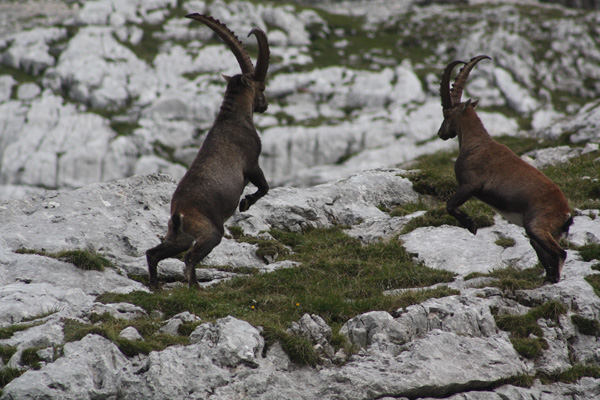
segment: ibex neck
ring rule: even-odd
[[[219,112],[217,116],[217,121],[227,119],[231,119],[242,120],[249,123],[253,126],[253,104],[252,99],[249,99],[248,96],[238,95],[226,95],[223,101]]]
[[[459,145],[461,149],[474,146],[477,146],[492,139],[473,108],[467,108],[462,117],[459,126],[458,138],[459,140]]]

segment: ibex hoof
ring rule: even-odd
[[[250,202],[247,198],[245,198],[241,200],[239,206],[239,211],[242,212],[247,211],[250,207],[251,203]]]

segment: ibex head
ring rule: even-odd
[[[258,52],[256,68],[255,69],[249,55],[244,46],[234,33],[224,24],[210,16],[194,13],[185,17],[197,20],[205,24],[215,32],[228,46],[235,56],[241,69],[241,77],[232,81],[231,77],[222,75],[229,82],[241,83],[244,87],[248,87],[253,91],[254,95],[253,111],[262,113],[266,111],[268,107],[268,102],[264,93],[265,87],[265,82],[269,61],[270,53],[268,41],[265,32],[258,28],[253,28],[247,36],[255,35],[258,43]]]
[[[468,76],[470,72],[477,63],[482,60],[491,58],[485,55],[481,55],[471,59],[468,63],[458,60],[454,61],[447,65],[442,76],[440,91],[442,102],[444,120],[438,132],[438,136],[444,140],[456,137],[457,133],[457,123],[461,116],[468,107],[476,108],[478,100],[472,102],[471,100],[461,103],[462,92]],[[449,85],[451,73],[457,64],[466,64],[459,72],[451,89]]]

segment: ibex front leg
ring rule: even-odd
[[[459,209],[460,206],[462,205],[474,195],[475,191],[473,187],[465,185],[458,186],[458,188],[456,193],[448,200],[447,205],[447,212],[459,221],[462,226],[466,228],[475,235],[477,231],[477,227],[475,223],[470,216]]]
[[[247,210],[259,199],[267,194],[269,190],[268,184],[264,176],[262,169],[258,165],[247,174],[247,179],[254,185],[259,189],[254,194],[246,195],[240,202],[239,207],[239,211],[242,212]]]

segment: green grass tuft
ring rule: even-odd
[[[594,260],[600,260],[600,244],[587,244],[589,245],[580,246],[575,249],[579,252],[580,256],[584,261],[588,262]]]
[[[55,257],[60,260],[68,262],[83,270],[88,270],[103,271],[106,267],[110,267],[113,265],[105,258],[93,251],[85,250],[71,250],[69,251],[63,251],[55,254]]]
[[[17,324],[4,327],[0,328],[0,339],[8,339],[12,337],[16,332],[23,331],[35,326],[42,324],[42,322],[37,322],[39,323],[33,323]]]
[[[41,359],[37,353],[42,347],[31,347],[33,348],[28,348],[24,350],[21,354],[21,365],[29,365],[33,369],[38,371],[41,367]]]
[[[315,367],[319,363],[319,359],[312,344],[306,339],[288,333],[281,329],[275,329],[269,328],[262,332],[265,339],[266,348],[276,342],[279,342],[284,351],[295,364]]]
[[[128,356],[134,356],[138,354],[148,354],[152,351],[159,351],[171,345],[184,344],[189,344],[189,337],[175,336],[159,333],[160,324],[155,321],[147,319],[127,320],[117,319],[107,314],[92,316],[91,321],[96,323],[89,324],[70,319],[64,320],[64,332],[65,342],[77,341],[90,334],[96,334],[106,338],[115,343],[124,354]],[[119,337],[119,333],[128,326],[134,326],[144,339],[142,340],[130,340]]]
[[[558,323],[559,316],[567,313],[567,307],[563,304],[557,301],[550,301],[530,310],[526,315],[509,315],[495,316],[497,326],[499,329],[511,332],[511,341],[516,351],[525,358],[534,359],[542,355],[544,350],[548,348],[548,344],[543,337],[543,331],[537,323],[537,319],[544,318]],[[533,335],[538,337],[531,337]]]
[[[445,202],[455,193],[458,185],[455,177],[454,168],[454,162],[458,154],[455,150],[452,152],[438,152],[433,154],[420,156],[411,167],[420,172],[407,176],[413,184],[413,189],[421,194],[432,196],[440,201]]]
[[[3,388],[9,383],[13,380],[20,376],[23,372],[18,369],[12,368],[7,368],[9,367],[0,369],[0,388]]]
[[[424,215],[411,219],[403,228],[401,234],[406,234],[418,228],[430,226],[434,227],[446,225],[462,227],[458,220],[447,213],[445,205],[428,210]],[[484,228],[494,225],[494,212],[482,202],[475,200],[467,203],[460,208],[473,219],[478,228]]]
[[[594,274],[592,275],[588,275],[585,279],[593,288],[596,295],[600,297],[600,274]]]
[[[548,344],[545,339],[541,338],[511,338],[511,342],[516,351],[523,357],[530,359],[535,359],[541,356],[544,350],[548,349]]]
[[[109,302],[127,302],[138,305],[148,311],[159,310],[169,317],[184,311],[189,311],[201,317],[203,321],[212,320],[230,315],[247,321],[255,326],[262,326],[265,332],[280,332],[275,336],[279,338],[292,322],[299,320],[304,313],[320,315],[329,325],[342,324],[356,315],[373,310],[395,311],[399,308],[428,298],[457,294],[446,287],[396,295],[384,295],[385,290],[400,288],[425,288],[435,284],[454,281],[454,273],[429,268],[414,262],[397,239],[386,242],[364,245],[357,239],[348,236],[339,228],[310,230],[304,233],[274,231],[270,232],[280,246],[289,246],[294,252],[281,257],[302,263],[299,267],[279,270],[272,273],[237,277],[201,291],[179,288],[154,292],[134,292],[127,294],[106,293],[98,297],[98,301]],[[312,356],[302,349],[302,343],[289,339],[288,345],[293,347],[300,346],[298,359],[312,366]]]
[[[510,331],[513,337],[523,339],[527,338],[532,334],[539,337],[543,337],[543,332],[537,323],[537,320],[529,313],[525,315],[504,315],[496,317],[496,323],[499,329],[506,331]]]
[[[89,270],[102,271],[107,267],[112,267],[112,263],[106,258],[92,250],[69,250],[52,253],[44,250],[24,249],[19,249],[14,252],[21,254],[35,254],[60,260],[66,262],[68,262],[83,270]]]
[[[8,363],[12,356],[16,353],[17,349],[16,347],[12,346],[10,346],[0,345],[0,359],[4,364]]]
[[[578,315],[572,315],[571,320],[575,326],[577,326],[578,330],[581,334],[593,336],[600,336],[600,322],[594,319],[588,319]]]
[[[409,215],[414,213],[418,211],[426,211],[431,207],[422,201],[420,201],[413,203],[408,203],[400,206],[396,206],[393,210],[381,210],[385,212],[388,212],[391,217],[397,217]]]
[[[600,181],[594,181],[588,177],[596,177],[598,173],[599,164],[597,160],[598,156],[598,152],[593,152],[588,154],[578,157],[572,159],[568,162],[548,167],[541,171],[559,186],[569,201],[571,207],[582,209],[596,209],[600,208]]]
[[[543,267],[539,266],[522,270],[509,266],[510,267],[496,269],[491,272],[486,274],[478,273],[474,273],[464,276],[466,280],[482,277],[488,277],[497,278],[497,281],[486,284],[489,286],[498,287],[506,291],[513,292],[517,290],[528,290],[537,288],[543,286],[544,274]]]
[[[509,384],[515,386],[526,388],[532,387],[535,381],[535,377],[533,376],[522,374],[523,375],[518,375],[507,378],[501,379],[498,386],[501,386],[505,384]]]
[[[593,365],[574,365],[571,369],[558,373],[541,377],[541,380],[544,384],[556,382],[573,383],[584,377],[589,377],[593,378],[598,379],[600,378],[600,367]]]
[[[501,238],[495,241],[495,244],[501,247],[506,248],[513,247],[516,243],[514,239],[510,238],[506,237],[508,238]]]
[[[244,236],[236,234],[237,235],[233,237],[240,242],[244,242],[254,244],[259,248],[256,251],[256,255],[260,258],[266,261],[277,260],[280,256],[284,256],[289,254],[289,250],[283,245],[279,242],[275,240],[270,240],[257,238],[252,236]]]

